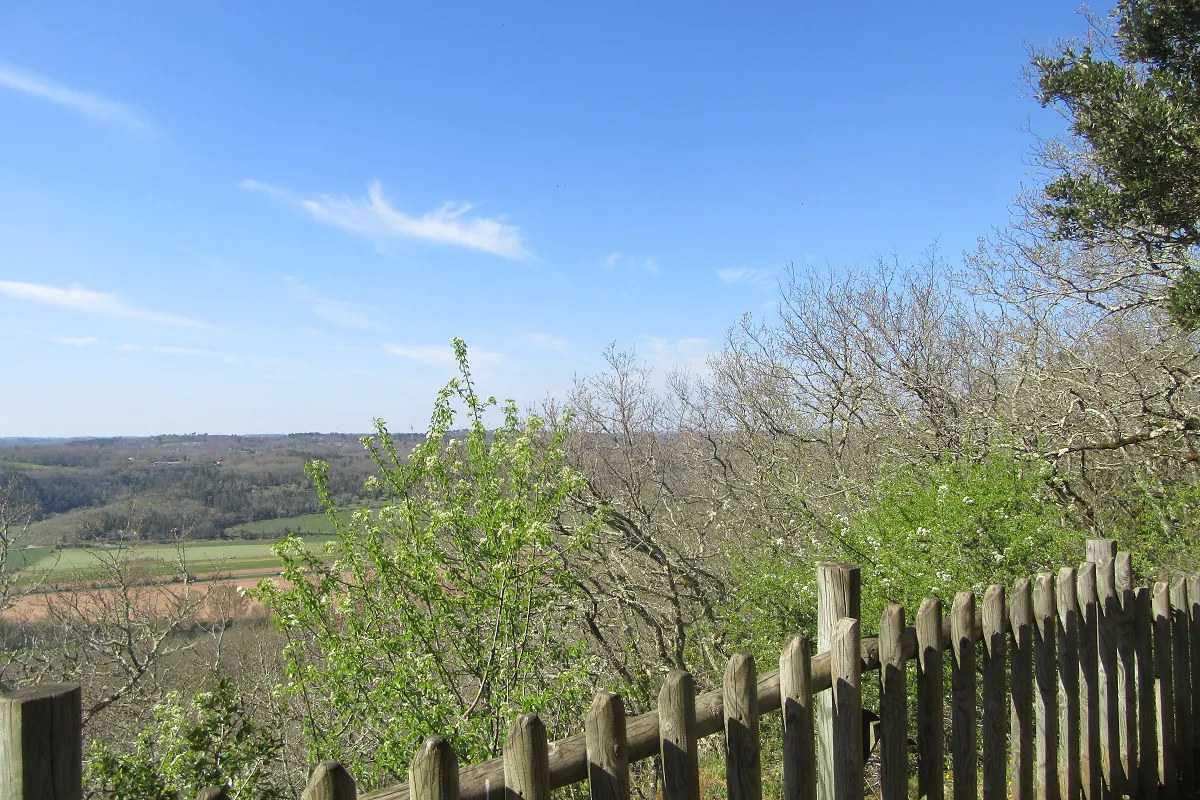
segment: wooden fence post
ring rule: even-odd
[[[814,800],[817,786],[810,643],[804,635],[792,636],[782,651],[780,661],[781,714],[783,733],[784,800]],[[882,630],[881,632],[881,661],[883,657]]]
[[[858,566],[846,563],[822,562],[817,566],[818,608],[818,651],[830,650],[838,621],[843,618],[859,618],[861,614],[861,572]],[[817,751],[818,765],[817,800],[833,800],[833,768],[835,755],[827,746],[819,746]],[[817,694],[817,726],[821,745],[828,743],[832,736],[833,699],[831,693]]]
[[[1035,578],[1033,594],[1034,612],[1034,645],[1036,696],[1035,706],[1036,750],[1035,790],[1037,800],[1057,800],[1059,794],[1058,773],[1058,687],[1056,677],[1056,614],[1053,574],[1043,572]]]
[[[0,697],[0,798],[16,800],[80,800],[82,796],[82,698],[79,684],[55,684],[19,690]]]
[[[953,800],[974,800],[978,799],[976,736],[977,707],[976,662],[974,637],[975,597],[974,592],[966,591],[957,593],[951,609],[952,743]]]
[[[1189,635],[1190,660],[1192,684],[1191,715],[1193,726],[1200,725],[1200,573],[1192,573],[1187,580]],[[1194,734],[1192,759],[1200,771],[1200,735]],[[1200,774],[1196,780],[1200,784]]]
[[[409,780],[410,800],[459,800],[459,768],[457,756],[448,741],[439,736],[430,736],[425,739],[418,749],[411,764]]]
[[[1010,729],[1013,793],[1013,800],[1034,800],[1033,707],[1033,613],[1030,581],[1025,578],[1015,580],[1010,605],[1011,651],[1011,722]]]
[[[1080,679],[1079,701],[1080,717],[1080,766],[1082,794],[1088,800],[1100,800],[1103,788],[1100,727],[1101,721],[1098,640],[1098,613],[1097,566],[1095,562],[1085,562],[1079,568],[1077,575],[1077,593],[1079,612],[1078,668]]]
[[[1080,724],[1078,647],[1079,611],[1076,584],[1076,569],[1066,566],[1059,571],[1057,590],[1058,634],[1059,710],[1059,774],[1060,800],[1078,800],[1080,792]]]
[[[1085,560],[1088,562],[1098,564],[1106,558],[1115,559],[1117,555],[1117,544],[1114,540],[1099,538],[1095,538],[1086,540],[1085,549]]]
[[[507,800],[550,800],[550,781],[547,738],[545,726],[538,715],[533,713],[520,713],[516,718],[503,746],[505,793]]]
[[[660,690],[658,702],[660,749],[664,773],[663,800],[700,800],[698,756],[696,733],[695,687],[692,676],[683,670],[672,670],[667,675]]]
[[[1154,585],[1152,601],[1154,620],[1154,672],[1156,695],[1155,712],[1157,716],[1158,762],[1159,781],[1167,798],[1178,798],[1179,792],[1173,690],[1172,661],[1172,625],[1169,585],[1163,581]]]
[[[728,800],[762,800],[761,779],[759,721],[757,702],[757,673],[753,657],[746,654],[736,654],[728,661],[723,680],[723,697],[727,794]]]
[[[302,800],[357,800],[357,790],[355,782],[350,774],[339,762],[332,760],[326,760],[320,762],[313,770],[308,783],[301,796]]]
[[[1098,613],[1098,654],[1100,697],[1099,701],[1101,766],[1107,799],[1125,792],[1131,794],[1134,784],[1126,780],[1121,755],[1121,723],[1118,654],[1118,627],[1121,613],[1115,583],[1114,558],[1105,558],[1098,562],[1096,568]]]
[[[929,800],[944,800],[944,727],[942,604],[941,598],[931,597],[923,600],[917,613],[916,630],[918,645],[917,726],[919,795]]]
[[[628,800],[630,794],[629,769],[625,707],[620,695],[605,691],[601,691],[596,694],[585,719],[585,738],[587,751],[589,792],[591,800]]]
[[[983,800],[1007,800],[1007,764],[1006,753],[1007,641],[1008,619],[1005,604],[1004,586],[992,585],[985,591],[982,614],[983,652],[982,728]]]
[[[908,800],[907,701],[907,672],[902,640],[905,624],[905,612],[901,605],[890,604],[884,609],[879,626],[880,690],[880,762],[881,800]]]
[[[834,761],[833,779],[835,800],[862,800],[864,785],[864,765],[862,743],[861,682],[861,637],[859,620],[844,617],[836,626],[830,650],[831,695],[833,700],[832,750]]]
[[[1157,797],[1158,782],[1158,739],[1153,652],[1153,616],[1151,592],[1149,588],[1143,587],[1136,590],[1131,623],[1136,635],[1138,709],[1137,709],[1139,758],[1138,763],[1138,800],[1153,800]]]
[[[1185,576],[1175,576],[1170,583],[1171,616],[1172,624],[1172,665],[1177,763],[1181,786],[1186,792],[1194,787],[1195,767],[1192,760],[1193,737],[1193,721],[1191,715],[1192,683],[1190,656],[1187,585]]]
[[[1138,612],[1133,585],[1131,554],[1121,550],[1114,561],[1114,583],[1120,609],[1117,622],[1118,671],[1118,704],[1121,763],[1126,782],[1125,789],[1131,796],[1135,787],[1140,786],[1139,753],[1141,734],[1138,715],[1140,687],[1138,673],[1138,637],[1133,624]]]

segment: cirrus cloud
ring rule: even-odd
[[[182,327],[203,328],[213,328],[209,324],[187,317],[150,310],[127,304],[116,294],[91,291],[78,284],[72,284],[64,288],[41,284],[0,280],[0,294],[17,299],[72,310]]]
[[[0,62],[0,86],[47,101],[76,112],[103,124],[122,128],[143,136],[154,136],[156,128],[141,114],[127,105],[96,95],[69,88],[43,76]]]

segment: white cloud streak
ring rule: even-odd
[[[0,281],[0,294],[17,299],[71,310],[181,327],[202,328],[213,328],[213,326],[191,318],[149,310],[126,304],[117,294],[90,291],[78,284],[72,284],[66,288],[62,288],[41,284],[6,281]]]
[[[388,343],[383,343],[382,348],[387,352],[398,357],[430,365],[439,366],[455,365],[456,361],[453,348],[447,345],[407,345]],[[468,352],[469,359],[473,363],[495,364],[501,360],[500,354],[484,350],[477,347],[471,347]]]
[[[723,283],[752,285],[761,289],[771,289],[776,287],[776,279],[771,273],[752,268],[738,267],[718,270],[717,275]]]
[[[628,256],[619,251],[613,251],[604,260],[605,266],[609,269],[614,269],[621,267],[632,269],[642,269],[653,274],[658,274],[660,269],[657,258],[652,256],[644,258]]]
[[[142,136],[154,136],[157,128],[140,113],[131,107],[103,97],[69,88],[43,76],[0,62],[0,86],[50,102],[78,113],[100,123],[125,129]]]
[[[227,364],[247,366],[277,365],[284,363],[279,359],[242,355],[237,355],[213,350],[161,345],[146,346],[135,344],[121,344],[118,349],[127,352],[145,352],[162,355],[204,358],[217,360]]]
[[[100,340],[96,337],[84,337],[62,336],[52,337],[53,342],[64,345],[78,347],[85,347],[98,344]]]
[[[566,339],[542,332],[536,332],[526,337],[527,343],[536,348],[561,353],[565,353],[569,343]]]
[[[513,260],[523,260],[531,257],[531,253],[526,249],[519,229],[500,218],[467,216],[474,206],[467,203],[448,202],[415,218],[393,207],[384,196],[380,182],[370,183],[366,198],[352,198],[346,195],[317,195],[307,198],[257,180],[244,179],[238,185],[243,190],[264,193],[299,208],[315,220],[371,239],[406,238],[482,251]]]
[[[369,316],[361,305],[354,303],[325,297],[288,275],[282,280],[298,295],[301,300],[309,305],[313,314],[331,323],[348,329],[382,331],[387,327]]]
[[[640,340],[640,348],[644,348],[647,362],[656,367],[670,369],[682,367],[690,370],[702,372],[707,371],[708,367],[707,361],[710,354],[710,339],[697,337],[683,338],[673,340],[663,337],[642,336]]]

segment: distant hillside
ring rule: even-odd
[[[357,434],[300,434],[250,436],[193,434],[134,437],[62,439],[7,438],[0,441],[0,485],[19,481],[25,496],[34,498],[39,511],[32,538],[39,544],[66,544],[133,536],[147,540],[168,538],[177,530],[199,539],[250,535],[274,529],[242,525],[318,512],[312,484],[303,472],[305,463],[315,458],[329,462],[331,483],[340,505],[363,501],[362,483],[375,469]],[[404,453],[424,437],[418,434],[394,436]]]

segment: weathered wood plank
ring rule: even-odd
[[[673,670],[667,674],[659,693],[657,710],[659,743],[664,775],[663,800],[700,800],[695,691],[693,677],[683,670]],[[805,800],[812,798],[811,793]]]
[[[982,755],[983,775],[982,790],[983,800],[1005,800],[1007,796],[1006,720],[1007,682],[1007,638],[1008,625],[1004,586],[992,585],[985,591],[982,614],[982,659]]]
[[[440,736],[431,736],[426,738],[418,749],[411,764],[410,775],[410,787],[412,800],[459,800],[459,763],[455,752],[448,741]]]
[[[779,679],[782,710],[784,779],[784,800],[814,800],[817,784],[814,726],[815,721],[809,640],[803,634],[791,637],[781,653]],[[884,660],[883,645],[881,641],[881,664]]]
[[[973,631],[975,615],[975,594],[966,590],[957,594],[952,605],[951,614],[952,637],[951,641],[952,723],[953,800],[978,800],[978,777],[976,743],[977,704],[976,659]]]
[[[1136,590],[1131,623],[1136,636],[1137,669],[1136,676],[1138,699],[1137,715],[1138,725],[1138,779],[1137,794],[1138,800],[1155,800],[1159,785],[1158,742],[1153,641],[1154,621],[1150,588],[1142,587]]]
[[[1054,577],[1049,573],[1042,573],[1035,577],[1033,592],[1034,622],[1033,630],[1036,692],[1035,699],[1035,795],[1038,800],[1059,800],[1058,763],[1058,685],[1056,673],[1056,650],[1057,616],[1055,608]]]
[[[1033,612],[1030,580],[1023,578],[1015,580],[1010,603],[1011,661],[1011,720],[1010,729],[1013,800],[1034,800],[1034,757],[1033,746],[1034,724],[1033,712],[1034,696],[1033,663]]]
[[[225,787],[211,786],[201,789],[196,795],[195,800],[230,800],[230,799]]]
[[[1137,645],[1137,635],[1134,625],[1137,610],[1133,582],[1131,555],[1126,551],[1120,551],[1114,562],[1114,581],[1120,610],[1117,621],[1118,678],[1118,703],[1120,746],[1120,757],[1127,795],[1132,793],[1141,783],[1139,768],[1139,744],[1141,737],[1138,714],[1139,702],[1139,689]]]
[[[503,746],[505,796],[507,800],[549,800],[551,790],[547,740],[545,727],[539,716],[533,713],[520,713],[516,718]]]
[[[833,709],[833,730],[832,745],[834,765],[834,800],[862,800],[864,785],[864,756],[862,746],[860,627],[859,620],[852,618],[842,618],[836,626],[830,647]]]
[[[761,800],[762,794],[760,757],[759,716],[756,691],[757,683],[756,665],[752,656],[745,654],[736,654],[728,661],[723,680],[725,736],[725,763],[727,794],[728,800]]]
[[[881,800],[908,800],[907,702],[907,667],[903,644],[905,621],[904,609],[898,604],[889,604],[882,614],[879,626],[880,670],[880,741]]]
[[[921,602],[916,619],[916,632],[918,643],[917,668],[918,783],[920,795],[928,800],[944,800],[943,766],[944,762],[944,734],[942,603],[940,598],[926,598]]]
[[[589,795],[592,800],[629,800],[630,790],[625,706],[619,694],[600,690],[596,695],[585,718],[585,735],[588,759],[588,773]]]
[[[1118,629],[1121,612],[1115,584],[1115,559],[1106,558],[1097,562],[1096,571],[1098,609],[1097,607],[1099,686],[1099,722],[1101,767],[1106,799],[1128,791],[1121,756],[1121,716],[1119,705]]]
[[[817,567],[818,613],[818,651],[827,651],[831,648],[834,633],[841,618],[859,618],[861,614],[861,571],[858,566],[846,563],[822,562]],[[833,774],[834,754],[829,748],[822,745],[830,741],[832,734],[832,695],[820,693],[817,697],[818,763],[818,800],[833,800]]]
[[[1080,760],[1081,790],[1086,800],[1100,800],[1103,790],[1100,726],[1101,722],[1098,641],[1098,597],[1095,562],[1085,562],[1078,569],[1076,583],[1079,613],[1078,667],[1079,671]]]
[[[1193,761],[1200,771],[1200,734],[1194,730],[1200,724],[1200,573],[1192,573],[1187,580],[1190,660],[1191,670],[1191,717],[1193,725]],[[1195,778],[1200,784],[1200,773]]]
[[[1186,576],[1174,576],[1170,582],[1171,618],[1172,622],[1172,667],[1176,746],[1176,759],[1181,787],[1189,791],[1195,784],[1195,768],[1192,758],[1193,739],[1194,735],[1191,708],[1192,697],[1187,588]]]
[[[1088,562],[1098,564],[1106,558],[1113,559],[1117,556],[1117,544],[1115,540],[1099,538],[1094,538],[1086,540],[1085,549],[1085,560]]]
[[[356,800],[357,792],[355,781],[348,771],[338,761],[326,760],[318,763],[311,774],[309,781],[301,796],[301,800]]]
[[[79,684],[63,683],[22,689],[0,696],[0,797],[16,800],[79,800],[82,796],[82,696]]]
[[[1076,569],[1067,567],[1060,570],[1057,583],[1058,646],[1059,762],[1059,797],[1063,800],[1078,800],[1081,786],[1080,771],[1080,732],[1078,643],[1079,625],[1079,612],[1076,588]]]
[[[1152,600],[1154,620],[1154,672],[1156,696],[1155,711],[1157,718],[1158,760],[1158,779],[1166,798],[1175,798],[1179,796],[1178,768],[1174,711],[1172,664],[1172,627],[1169,583],[1159,582],[1154,585]]]

